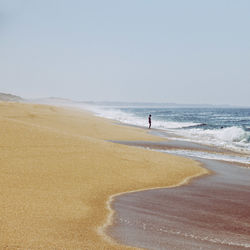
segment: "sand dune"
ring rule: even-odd
[[[117,125],[106,119],[95,117],[87,112],[42,105],[9,103],[0,103],[0,186],[1,190],[0,199],[0,248],[13,249],[122,249],[126,247],[114,245],[99,234],[97,229],[106,222],[109,212],[106,203],[110,196],[117,193],[135,190],[176,185],[188,177],[206,172],[195,162],[183,158],[107,142],[106,140],[161,140],[148,134],[148,130]]]

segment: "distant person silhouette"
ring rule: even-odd
[[[151,126],[151,113],[148,118],[149,128],[150,130]]]

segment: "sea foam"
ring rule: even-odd
[[[246,131],[242,128],[233,126],[234,127],[230,127],[219,129],[201,129],[199,128],[183,130],[179,130],[178,133],[192,141],[203,143],[211,145],[218,146],[238,151],[250,151],[250,132]]]
[[[188,150],[155,150],[158,151],[173,154],[189,157],[192,157],[205,159],[218,160],[224,161],[237,163],[250,164],[250,157],[244,156],[234,155],[230,155],[218,153],[212,153],[200,151]]]
[[[232,150],[237,151],[248,153],[250,152],[250,131],[236,126],[228,127],[217,129],[204,129],[203,123],[187,122],[179,122],[163,120],[158,119],[153,117],[152,128],[164,130],[172,134],[172,139],[174,134],[178,137],[175,138],[179,140],[178,136],[182,136],[181,140],[185,140],[210,145],[221,147]],[[127,124],[138,126],[146,127],[148,126],[147,115],[146,113],[142,118],[142,114],[138,115],[134,113],[124,111],[119,108],[103,107],[91,105],[93,106],[86,107],[93,112],[98,116],[103,117],[121,122]]]
[[[153,116],[152,127],[156,129],[160,129],[171,134],[172,139],[176,138],[178,140],[180,135],[182,140],[197,142],[203,144],[216,146],[240,152],[250,153],[250,128],[247,124],[242,127],[236,126],[226,127],[218,129],[208,129],[204,123],[177,121],[168,121],[166,114],[159,114],[158,112],[157,116]],[[148,127],[148,122],[147,118],[148,114],[148,110],[143,112],[143,108],[138,112],[123,110],[127,107],[122,107],[104,106],[94,105],[85,103],[73,102],[67,100],[59,101],[54,99],[42,101],[46,103],[55,105],[73,107],[92,111],[95,115],[128,124],[143,127]],[[223,116],[214,113],[212,117],[218,116],[220,120],[231,118],[231,116],[223,113]],[[232,117],[234,119],[247,119],[247,117]],[[198,115],[202,115],[201,111]],[[202,114],[206,115],[207,113]]]
[[[125,112],[119,109],[106,108],[95,106],[89,106],[88,109],[95,113],[97,116],[104,117],[110,119],[111,119],[124,123],[138,126],[147,127],[148,123],[147,116],[145,117],[136,116],[135,114],[127,112]],[[179,122],[167,121],[156,119],[157,120],[153,120],[153,122],[154,128],[159,129],[176,129],[188,127],[195,126],[199,125],[199,123],[187,122]]]

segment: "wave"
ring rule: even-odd
[[[250,151],[250,133],[249,131],[245,131],[243,128],[234,126],[233,127],[229,127],[220,129],[206,129],[196,128],[178,131],[178,135],[179,134],[194,141],[203,143],[207,144],[211,144],[217,146],[228,148],[235,150],[236,149],[241,151],[244,150]]]
[[[184,137],[181,140],[186,140],[203,144],[226,148],[231,150],[238,151],[250,152],[250,130],[235,126],[216,129],[208,129],[208,124],[204,123],[186,122],[179,122],[162,120],[158,119],[153,119],[153,128],[164,130],[172,134],[172,138],[174,134]],[[147,113],[144,118],[141,113],[138,115],[131,112],[127,112],[122,110],[108,107],[93,106],[89,106],[88,109],[93,112],[98,116],[103,117],[121,122],[127,124],[144,127],[148,127]]]
[[[103,117],[114,120],[124,123],[138,126],[147,127],[148,123],[147,116],[143,117],[137,116],[135,114],[123,111],[119,109],[115,109],[105,108],[94,106],[90,106],[92,107],[88,107],[88,109],[95,113],[98,116]],[[186,122],[162,121],[164,120],[153,120],[153,122],[154,128],[159,129],[177,129],[189,127],[193,127],[201,125],[200,123]]]
[[[157,129],[164,130],[171,134],[171,138],[174,139],[174,136],[177,140],[181,139],[177,136],[182,136],[181,140],[184,140],[209,145],[226,148],[234,151],[248,153],[250,152],[250,129],[248,125],[243,127],[239,127],[235,126],[222,128],[218,129],[210,129],[208,124],[204,123],[186,122],[168,121],[161,119],[156,119],[153,116],[153,127]],[[98,116],[118,121],[122,123],[143,127],[147,127],[148,125],[147,114],[142,112],[138,114],[126,111],[124,111],[119,108],[115,108],[104,106],[98,106],[72,102],[73,103],[68,102],[65,104],[60,102],[60,106],[69,106],[78,108],[82,109],[83,108],[89,110]]]
[[[189,128],[187,129],[198,128],[203,128],[207,126],[209,124],[204,123],[200,123],[198,124],[197,124],[185,127],[186,129]]]

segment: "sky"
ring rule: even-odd
[[[82,101],[117,101],[140,102],[168,102],[192,104],[225,104],[250,106],[250,0],[244,0],[98,0],[0,0],[0,92],[16,94],[26,98],[59,97]]]

